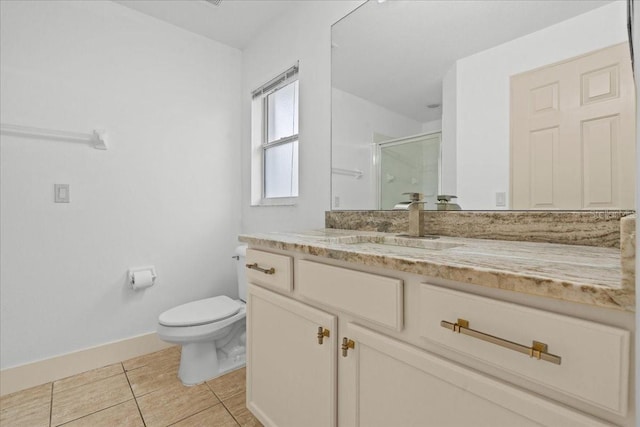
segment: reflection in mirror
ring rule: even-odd
[[[393,209],[399,200],[398,195],[409,192],[421,194],[424,201],[430,206],[435,207],[437,202],[437,197],[439,193],[440,147],[440,133],[434,133],[392,140],[387,137],[384,141],[376,144],[376,158],[378,159],[377,180],[379,184],[379,209],[386,210]],[[405,196],[403,200],[409,200],[409,196]]]
[[[635,105],[628,53],[616,63],[589,64],[571,85],[580,88],[571,97],[550,87],[554,78],[531,87],[526,97],[553,108],[539,108],[542,123],[553,115],[564,118],[575,106],[563,103],[570,99],[582,108],[592,98],[601,110],[597,116],[586,115],[569,126],[561,120],[552,125],[575,138],[573,149],[562,155],[578,159],[587,158],[587,162],[568,165],[559,161],[556,148],[567,144],[553,132],[540,133],[541,128],[514,125],[528,134],[527,141],[542,141],[535,147],[535,158],[518,156],[517,163],[529,164],[528,183],[515,185],[512,181],[512,129],[515,121],[530,121],[530,116],[512,114],[512,78],[537,70],[552,69],[558,64],[579,61],[588,54],[627,42],[625,1],[554,0],[510,1],[369,1],[332,26],[332,209],[345,210],[387,209],[406,198],[404,192],[454,195],[464,210],[519,209],[633,209],[634,200],[619,195],[634,194],[635,162],[631,171],[619,172],[626,158],[635,158],[633,140],[624,136],[635,130],[635,113],[608,110],[612,97]],[[383,170],[381,148],[384,142],[395,143],[411,136],[441,133],[437,172],[433,159],[420,179],[407,173],[406,180],[390,187],[387,176],[397,176]],[[565,196],[553,187],[554,182],[566,181],[561,172],[570,171],[571,179],[586,185],[568,190],[577,193]],[[513,195],[522,185],[530,187],[541,202],[530,203],[528,195],[523,205]],[[589,82],[582,81],[580,75],[594,76]],[[433,199],[425,208],[436,209]],[[601,175],[588,175],[596,169]]]

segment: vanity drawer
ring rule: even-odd
[[[627,414],[630,335],[628,331],[592,322],[464,293],[423,283],[420,290],[420,335],[424,338],[511,373],[574,398],[623,416]],[[534,340],[548,345],[546,352],[553,356],[541,355],[541,359],[516,351],[519,344],[522,351],[531,346]],[[454,324],[463,326],[459,333],[452,331]],[[463,319],[469,322],[467,327],[457,319]]]
[[[246,258],[246,266],[247,281],[251,283],[258,284],[273,289],[290,293],[293,287],[292,257],[254,249],[247,249]]]
[[[299,260],[296,287],[300,295],[309,300],[323,304],[379,325],[399,331],[403,329],[403,280],[391,278],[304,260]]]

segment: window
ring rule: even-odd
[[[299,93],[298,76],[298,66],[296,65],[269,82],[252,92],[253,101],[252,106],[252,205],[293,204],[298,194],[298,104]]]

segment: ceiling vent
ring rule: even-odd
[[[210,4],[215,6],[219,6],[222,0],[203,0],[206,2]]]

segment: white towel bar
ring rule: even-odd
[[[332,173],[335,174],[341,175],[352,176],[356,179],[360,179],[363,175],[363,172],[359,170],[355,169],[354,170],[348,169],[336,168],[332,168]]]
[[[103,150],[107,150],[107,145],[106,132],[102,130],[95,130],[91,133],[81,133],[39,128],[35,127],[7,124],[3,123],[0,126],[0,132],[10,134],[25,136],[33,136],[48,139],[52,138],[72,141],[76,142],[78,141],[91,143],[95,149]]]

